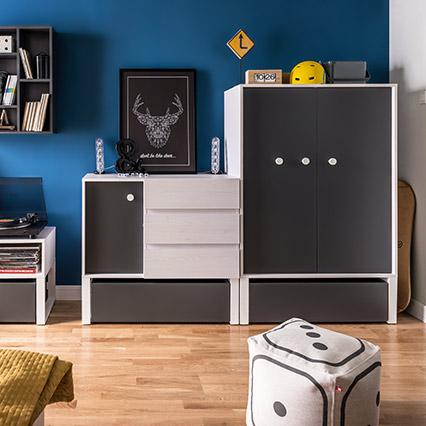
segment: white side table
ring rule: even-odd
[[[56,258],[55,253],[56,231],[56,227],[45,227],[36,238],[31,239],[23,238],[6,238],[0,239],[0,245],[18,245],[22,246],[40,244],[41,246],[41,267],[39,273],[25,274],[0,274],[0,280],[25,280],[32,279],[36,281],[36,325],[45,325],[56,299]]]

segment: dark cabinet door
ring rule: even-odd
[[[86,274],[105,273],[143,273],[143,184],[139,182],[87,182],[85,188],[85,270]]]
[[[282,89],[274,88],[245,88],[244,93],[244,149],[243,170],[244,186],[243,203],[244,227],[243,231],[244,251],[244,266],[242,271],[246,274],[316,272],[316,259],[316,94],[315,89],[295,88]]]
[[[391,88],[325,88],[318,91],[318,273],[378,273],[391,271],[391,170]]]

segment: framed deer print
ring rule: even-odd
[[[135,160],[141,160],[144,170],[149,173],[196,173],[195,86],[195,69],[120,69],[120,139],[131,139],[136,144]]]

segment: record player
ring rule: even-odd
[[[48,223],[43,190],[42,178],[0,178],[0,238],[35,238]]]

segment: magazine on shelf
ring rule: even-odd
[[[39,246],[0,246],[0,274],[30,274],[39,272],[40,268],[40,259],[41,261],[40,253],[41,251]]]

